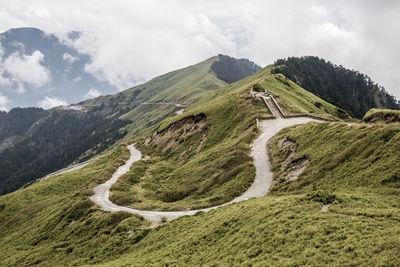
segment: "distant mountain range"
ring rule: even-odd
[[[8,99],[6,106],[9,109],[13,107],[21,107],[40,106],[48,108],[55,104],[69,103],[73,103],[81,101],[86,98],[92,98],[102,94],[116,93],[116,88],[106,82],[100,82],[84,70],[84,66],[90,61],[90,57],[79,52],[66,44],[53,34],[48,34],[37,28],[15,28],[0,34],[0,93]],[[80,32],[71,32],[67,37],[72,40],[78,37]]]

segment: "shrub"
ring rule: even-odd
[[[317,108],[321,108],[322,107],[322,103],[321,103],[317,101],[318,102],[314,102],[314,104]]]
[[[336,196],[336,195],[330,193],[330,192],[323,190],[318,190],[318,191],[307,194],[307,199],[310,200],[323,203],[324,205],[329,204],[333,202],[337,199]]]
[[[259,84],[254,84],[253,86],[253,90],[257,92],[264,92],[264,91],[263,87]]]

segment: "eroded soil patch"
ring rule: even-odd
[[[310,160],[306,157],[298,159],[295,159],[296,156],[297,144],[293,141],[285,137],[277,141],[277,147],[280,151],[282,153],[286,155],[285,159],[280,165],[280,169],[276,170],[274,176],[275,180],[280,180],[280,182],[289,182],[297,180],[300,174],[303,172],[310,162]]]

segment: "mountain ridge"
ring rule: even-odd
[[[285,59],[279,59],[274,64],[273,73],[280,73],[310,92],[337,106],[353,113],[360,120],[368,110],[372,108],[377,108],[400,109],[400,103],[381,86],[374,82],[367,75],[334,64],[314,56],[305,56],[300,58],[292,57]]]

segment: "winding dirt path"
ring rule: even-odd
[[[293,125],[305,123],[314,119],[301,117],[299,118],[293,118],[285,119],[279,118],[275,120],[267,120],[260,123],[262,134],[257,138],[253,144],[251,154],[254,159],[254,163],[256,170],[256,176],[254,181],[250,188],[242,195],[225,204],[203,209],[184,211],[153,211],[140,210],[116,205],[109,200],[110,188],[118,179],[122,174],[126,173],[134,162],[140,160],[142,156],[140,152],[132,145],[128,145],[131,155],[124,165],[119,167],[110,179],[106,182],[98,186],[93,189],[95,193],[90,199],[104,210],[112,212],[123,211],[141,215],[146,219],[152,222],[159,223],[162,217],[166,217],[169,221],[185,215],[193,215],[200,211],[208,212],[210,210],[229,204],[249,199],[249,198],[265,196],[271,186],[273,178],[271,167],[266,148],[267,141],[282,129]]]
[[[72,166],[64,168],[55,172],[49,174],[39,180],[39,182],[41,182],[48,179],[49,178],[58,175],[70,172],[81,169],[86,166],[93,161],[99,158],[100,157],[96,157],[96,158],[91,159],[84,162],[82,162]]]

